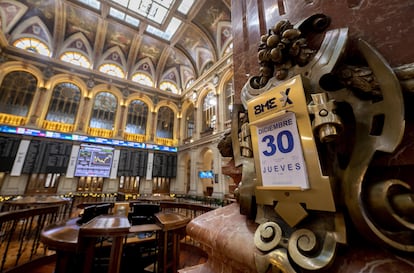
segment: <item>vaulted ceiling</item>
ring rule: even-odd
[[[232,40],[231,29],[230,0],[195,0],[191,7],[186,5],[194,1],[182,0],[68,0],[0,0],[1,28],[9,46],[16,40],[22,37],[37,37],[49,47],[51,52],[51,58],[58,60],[62,53],[69,51],[81,52],[86,55],[92,64],[91,70],[95,71],[102,63],[114,63],[118,65],[124,70],[126,79],[130,79],[136,72],[142,72],[150,76],[157,87],[160,82],[166,79],[176,83],[179,89],[184,89],[188,83],[200,77],[203,72],[231,50]],[[174,34],[171,30],[170,22],[177,22],[177,18],[181,23]],[[182,10],[190,7],[188,14]],[[149,20],[151,15],[157,22]],[[150,28],[156,31],[150,34]]]

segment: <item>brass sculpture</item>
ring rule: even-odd
[[[316,14],[295,25],[287,21],[280,21],[262,37],[258,50],[258,58],[260,65],[260,74],[249,79],[242,91],[241,96],[243,105],[239,105],[233,118],[231,139],[235,165],[242,168],[242,180],[239,186],[238,197],[241,213],[255,219],[259,225],[254,236],[255,244],[263,255],[256,255],[256,265],[258,272],[266,272],[270,265],[284,272],[297,272],[301,270],[318,270],[328,267],[334,259],[338,244],[345,244],[347,240],[344,211],[348,212],[352,222],[359,231],[380,245],[403,252],[414,252],[413,234],[414,230],[414,195],[410,185],[398,179],[385,179],[381,181],[370,181],[366,176],[369,165],[377,151],[392,153],[401,141],[405,130],[404,103],[401,87],[410,88],[410,80],[400,84],[401,75],[412,75],[411,66],[393,70],[377,51],[369,44],[361,39],[357,42],[364,64],[352,66],[346,63],[348,32],[346,28],[326,31],[331,19],[322,14]],[[310,178],[310,189],[295,190],[263,186],[258,175],[257,143],[259,139],[247,129],[257,130],[251,102],[263,100],[288,80],[299,76],[303,81],[303,90],[307,105],[308,126],[312,128],[313,136],[301,135],[316,144],[319,156],[314,158],[317,164],[311,165],[312,159],[306,157],[306,164],[312,167],[308,171]],[[325,33],[319,49],[313,49],[308,45],[307,38],[316,33]],[[329,198],[330,194],[335,199],[334,210],[328,205],[319,206],[312,203],[314,198]],[[289,111],[299,112],[298,108],[285,108]],[[307,143],[303,148],[305,153],[311,147]],[[298,121],[299,132],[305,126]],[[315,175],[316,168],[320,169],[322,175]],[[267,120],[278,117],[270,114]],[[328,185],[319,181],[328,181]],[[271,108],[277,107],[270,103]]]

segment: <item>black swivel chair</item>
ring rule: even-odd
[[[92,205],[91,205],[84,207],[83,212],[81,215],[79,220],[77,220],[77,224],[81,225],[88,222],[94,218],[100,215],[104,215],[109,214],[109,211],[112,205],[108,203],[104,203],[106,204]]]
[[[156,240],[152,239],[154,232],[141,232],[136,235],[140,239],[140,243],[129,245],[125,250],[123,259],[122,272],[128,273],[145,272],[156,272],[158,253],[158,236],[155,236]],[[160,206],[156,204],[146,203],[131,203],[130,205],[132,209],[128,216],[132,226],[147,224],[155,224],[156,222],[155,214],[160,212]],[[135,267],[128,266],[128,264],[134,264]]]
[[[154,215],[159,212],[160,212],[160,207],[158,204],[144,203],[134,203],[130,205],[132,206],[132,212],[130,213],[129,218],[131,225],[153,224],[156,222],[155,217]]]

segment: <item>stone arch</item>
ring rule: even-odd
[[[197,163],[198,168],[196,173],[197,175],[197,179],[200,186],[202,187],[204,195],[211,196],[213,189],[214,181],[214,177],[213,179],[209,178],[200,178],[199,176],[199,172],[202,171],[213,171],[214,174],[214,151],[209,147],[203,147],[200,151],[200,155],[199,160]]]
[[[10,61],[12,62],[7,62],[0,65],[0,82],[3,80],[4,76],[13,71],[24,71],[30,73],[35,76],[38,82],[38,87],[44,87],[44,83],[43,74],[41,70],[40,70],[36,67],[30,64],[25,63],[18,61]]]
[[[88,40],[83,33],[79,32],[74,34],[64,41],[62,48],[56,55],[57,58],[61,58],[59,57],[64,53],[68,51],[72,51],[80,53],[86,55],[92,67],[91,66],[92,70],[94,68],[93,57],[93,50]]]
[[[30,64],[25,63],[18,61],[10,61],[12,62],[7,62],[0,65],[0,83],[2,83],[6,75],[12,72],[23,71],[28,73],[32,75],[36,79],[37,83],[37,90],[34,95],[28,114],[27,112],[27,117],[32,117],[37,120],[29,121],[29,123],[38,121],[36,117],[38,112],[37,107],[40,100],[42,100],[42,92],[39,92],[39,90],[43,90],[44,84],[43,73],[36,67]]]
[[[172,84],[173,85],[175,85],[178,90],[178,93],[180,93],[180,89],[182,89],[181,82],[180,84],[180,79],[178,71],[176,67],[173,67],[165,71],[157,85],[158,88],[160,88],[162,82],[168,82]]]
[[[196,123],[196,113],[197,113],[195,105],[192,101],[188,100],[187,100],[185,101],[184,101],[182,106],[181,109],[181,120],[180,129],[179,127],[181,139],[183,141],[186,135],[186,118],[188,110],[191,109],[192,106],[194,110],[194,118]],[[195,135],[195,132],[194,133]]]
[[[137,73],[141,73],[145,74],[150,77],[153,83],[154,86],[155,84],[155,71],[156,71],[153,63],[151,59],[152,58],[147,57],[142,59],[137,63],[132,71],[131,75],[128,75],[128,78],[132,78],[133,75]]]
[[[125,128],[127,122],[128,108],[132,101],[139,100],[143,102],[147,105],[148,109],[148,114],[147,118],[145,131],[146,139],[149,140],[152,132],[151,130],[153,122],[153,116],[154,115],[150,114],[154,112],[154,107],[153,102],[149,96],[145,95],[136,93],[132,93],[125,101],[125,110],[122,118],[123,122],[122,127]]]
[[[179,109],[177,105],[167,100],[162,100],[155,106],[154,111],[155,114],[154,117],[153,135],[156,136],[157,125],[156,123],[158,119],[158,113],[160,108],[164,106],[169,108],[173,111],[174,115],[174,119],[173,138],[174,142],[177,142],[178,136],[178,130],[179,132],[178,123],[179,125],[178,121]]]
[[[108,64],[113,64],[118,66],[121,67],[126,78],[128,78],[127,71],[127,64],[126,59],[123,52],[119,46],[115,46],[109,49],[103,54],[101,59],[97,65],[98,70],[101,65]],[[114,59],[114,55],[119,57],[119,59]]]
[[[81,113],[80,109],[83,109],[85,105],[85,100],[88,96],[88,89],[86,84],[80,77],[64,74],[58,74],[60,75],[55,75],[50,78],[45,84],[46,94],[44,99],[45,103],[45,107],[43,107],[40,119],[42,121],[46,119],[48,108],[55,86],[61,83],[65,83],[66,82],[71,83],[79,87],[81,94],[81,98],[77,115],[74,124],[78,124],[81,117]]]
[[[28,19],[24,22],[19,24],[16,28],[12,33],[10,39],[12,45],[15,40],[22,38],[35,38],[46,44],[52,56],[53,55],[52,51],[54,47],[52,43],[52,36],[47,27],[44,23],[37,15]],[[28,31],[27,32],[28,28],[32,28],[32,31]]]
[[[191,180],[192,174],[192,161],[190,153],[186,152],[184,154],[180,155],[180,159],[177,165],[180,170],[176,173],[181,173],[182,175],[180,184],[184,185],[183,186],[183,190],[185,194],[188,194],[191,188],[191,184],[192,178]]]
[[[88,111],[85,115],[87,124],[89,124],[89,122],[91,118],[94,100],[97,95],[101,92],[108,92],[112,94],[116,97],[117,101],[117,106],[115,120],[113,125],[114,131],[114,135],[117,135],[116,128],[119,128],[119,124],[121,115],[121,106],[124,105],[124,101],[122,91],[118,88],[111,85],[103,84],[99,84],[94,87],[90,90],[89,95],[90,104],[87,110]]]
[[[202,109],[202,105],[204,98],[210,91],[214,91],[217,96],[217,90],[215,86],[211,83],[207,83],[202,89],[199,93],[197,97],[197,99],[195,103],[197,109]]]

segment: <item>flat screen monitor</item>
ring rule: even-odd
[[[81,144],[78,155],[75,168],[75,172],[74,176],[83,177],[81,176],[90,177],[109,177],[110,175],[113,160],[114,152],[114,148],[109,146],[91,145],[85,144]]]
[[[212,170],[207,170],[209,171],[200,171],[199,174],[199,178],[203,178],[212,179],[214,178],[214,174]]]

